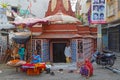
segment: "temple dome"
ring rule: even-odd
[[[65,14],[59,11],[59,12],[56,13],[56,14],[49,16],[48,16],[43,19],[47,19],[50,23],[51,21],[51,24],[65,24],[69,23],[67,24],[77,23],[81,23],[80,20],[79,20],[76,18]]]

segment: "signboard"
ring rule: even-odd
[[[106,0],[92,0],[92,4],[91,8],[92,12],[91,17],[91,23],[99,24],[106,23]]]

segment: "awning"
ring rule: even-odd
[[[72,38],[74,34],[70,34],[66,33],[68,34],[64,33],[66,34],[62,33],[53,33],[55,34],[51,33],[44,33],[39,36],[32,37],[34,38],[59,38],[57,39],[64,38]]]
[[[37,23],[48,23],[48,20],[44,19],[34,18],[24,18],[26,19],[22,19],[17,21],[10,22],[15,25],[19,25],[23,24],[24,25],[30,27],[36,24]]]
[[[12,38],[15,42],[19,44],[23,44],[27,42],[30,38],[31,36],[31,32],[17,32],[13,33],[14,36]]]
[[[105,27],[101,28],[103,29],[115,27],[120,25],[120,23],[116,23],[118,24],[110,24]]]
[[[111,24],[107,26],[108,28],[113,27],[119,26],[120,24],[120,23],[116,24]]]
[[[11,38],[17,43],[20,44],[25,44],[30,38],[30,36],[15,36]]]

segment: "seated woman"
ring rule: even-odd
[[[41,60],[40,55],[37,54],[37,50],[36,49],[32,55],[32,58],[31,63],[35,63],[34,64],[42,62],[42,58]]]

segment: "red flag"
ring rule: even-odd
[[[29,3],[28,8],[31,14],[31,12],[32,2],[30,0],[30,5]]]
[[[32,2],[30,1],[29,7],[31,8],[32,6]]]

